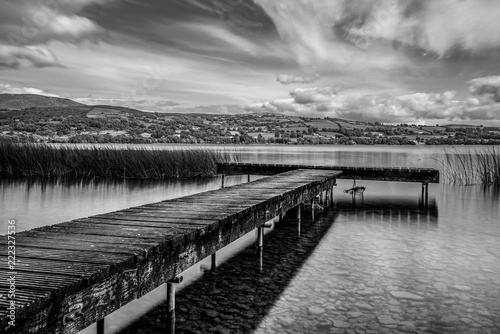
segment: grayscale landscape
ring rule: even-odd
[[[482,0],[0,0],[0,333],[86,334],[233,333],[255,334],[294,333],[391,334],[500,334],[500,19],[500,1]]]

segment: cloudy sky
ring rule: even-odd
[[[273,112],[294,115],[324,116],[386,122],[500,124],[500,1],[496,0],[0,0],[0,92],[44,94],[70,98],[83,103],[124,105],[150,111],[253,112]]]

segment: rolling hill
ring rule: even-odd
[[[84,105],[68,99],[53,97],[39,95],[29,94],[0,94],[0,109],[15,110],[19,110],[27,108],[38,107],[80,107]]]

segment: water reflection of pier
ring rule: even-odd
[[[438,220],[438,207],[435,198],[429,198],[425,206],[425,201],[420,198],[417,200],[410,198],[383,197],[366,199],[360,196],[354,199],[352,198],[346,199],[340,198],[336,198],[336,209],[341,213],[357,221],[372,222],[380,222],[418,224],[425,223],[437,224]]]

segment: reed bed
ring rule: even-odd
[[[111,146],[101,147],[94,146],[89,148],[58,146],[54,146],[46,144],[20,144],[8,142],[0,142],[0,175],[11,177],[25,176],[44,177],[69,177],[144,178],[164,179],[169,178],[183,178],[201,176],[211,176],[215,174],[217,162],[224,162],[239,161],[239,156],[236,151],[189,148],[161,148],[133,147],[119,148]]]
[[[486,185],[500,185],[500,146],[483,146],[459,151],[454,148],[445,150],[444,159],[440,163],[445,179],[451,183],[465,185],[481,184]]]

